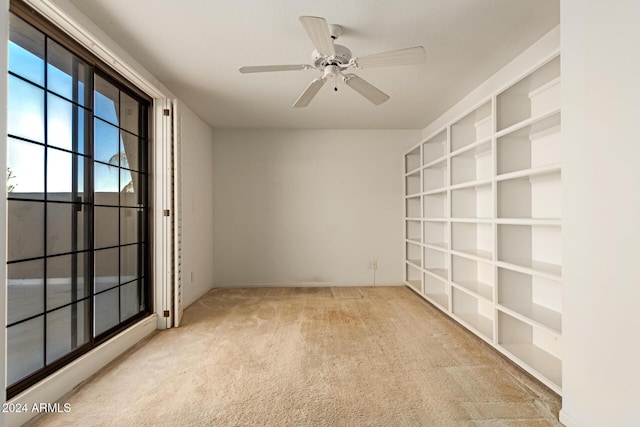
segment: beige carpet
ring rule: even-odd
[[[357,288],[320,288],[214,289],[186,310],[183,327],[157,333],[100,372],[97,376],[60,401],[72,404],[69,414],[47,414],[30,424],[40,426],[437,426],[462,425],[549,426],[558,425],[559,397],[506,361],[493,350],[404,287],[361,287]]]

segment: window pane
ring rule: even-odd
[[[97,336],[103,332],[111,328],[119,323],[119,288],[115,288],[115,289],[96,295],[94,301],[95,301],[94,308],[95,312],[94,319],[94,336]]]
[[[7,310],[7,324],[11,324],[27,318],[44,312],[44,260],[36,260],[9,264],[7,267],[7,291],[8,295]]]
[[[8,261],[11,261],[44,256],[44,202],[32,202],[11,200],[7,202],[7,236]]]
[[[36,87],[13,76],[9,76],[8,117],[8,134],[12,136],[16,136],[32,140],[36,142],[44,143],[44,91]]]
[[[113,126],[98,119],[94,119],[94,159],[99,161],[117,166],[119,165],[120,141],[118,128]]]
[[[57,201],[68,201],[85,202],[84,185],[85,163],[88,163],[89,159],[85,157],[55,149],[49,148],[47,151],[47,193],[48,200]]]
[[[46,290],[47,288],[47,310],[51,310],[89,296],[88,285],[89,281],[86,277],[86,257],[84,253],[80,253],[65,256],[51,257],[46,259],[47,267]],[[76,282],[76,285],[74,289],[74,277]]]
[[[83,154],[87,152],[86,130],[88,130],[88,122],[90,119],[90,115],[89,111],[83,109],[55,95],[48,94],[47,99],[47,145],[54,146]]]
[[[72,201],[73,168],[73,158],[72,154],[58,150],[49,148],[47,151],[47,187],[48,199],[55,200]]]
[[[119,244],[118,222],[119,218],[118,213],[118,208],[100,207],[96,206],[94,210],[94,232],[95,248],[102,248],[116,246]]]
[[[90,105],[90,100],[85,89],[91,77],[90,68],[86,63],[52,40],[48,38],[47,55],[47,88],[51,91],[55,92],[64,97],[84,106]]]
[[[94,75],[94,115],[117,126],[118,124],[119,90],[114,86],[98,75]]]
[[[119,203],[119,169],[115,166],[105,165],[100,163],[94,162],[94,204],[117,206]]]
[[[56,203],[47,203],[47,254],[52,255],[88,249],[89,245],[85,240],[85,224],[88,220],[88,214],[87,207],[82,207],[78,204]],[[74,235],[76,240],[74,245]]]
[[[39,85],[44,86],[44,35],[21,19],[14,15],[10,15],[10,32],[9,55],[9,70],[14,73],[23,77]]]
[[[44,199],[44,147],[31,143],[11,138],[8,138],[7,181],[7,185],[8,197],[17,198]]]
[[[120,248],[120,283],[126,283],[138,278],[139,274],[138,265],[139,264],[138,249],[140,245],[131,245],[129,246],[124,246]]]
[[[140,225],[142,210],[137,208],[120,208],[120,244],[125,245],[123,244],[136,243],[142,241],[141,237],[138,233],[142,230],[141,223]]]
[[[7,382],[10,385],[38,370],[44,367],[44,315],[33,319],[7,328]]]
[[[139,296],[139,287],[138,280],[130,283],[120,286],[120,307],[121,311],[120,320],[122,322],[139,313],[140,309]]]
[[[94,294],[118,285],[119,284],[118,269],[119,252],[118,248],[113,248],[104,250],[96,251],[94,256],[95,268],[95,273]]]
[[[77,303],[46,314],[46,324],[47,336],[46,340],[47,358],[47,363],[50,363],[69,353],[74,349],[88,342],[90,338],[89,325],[89,306],[88,302],[82,301]]]
[[[126,162],[121,162],[122,167],[139,171],[144,171],[144,165],[140,164],[139,160],[141,156],[140,149],[141,145],[138,138],[130,134],[125,132],[121,132],[122,144],[122,148]]]
[[[121,187],[120,200],[120,205],[125,206],[137,207],[138,205],[143,203],[143,198],[140,190],[144,187],[144,183],[140,183],[140,177],[145,178],[141,174],[124,169],[122,169],[120,173],[120,183]]]
[[[120,127],[136,135],[139,135],[139,110],[140,106],[138,101],[129,96],[125,92],[120,92]]]

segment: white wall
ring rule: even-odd
[[[593,426],[637,426],[640,422],[640,310],[640,97],[640,2],[633,0],[606,2],[595,0],[563,0],[561,6],[562,45],[563,149],[563,338],[564,344],[562,421],[568,425]]]
[[[212,288],[214,267],[212,260],[214,235],[213,230],[213,196],[214,192],[213,181],[213,133],[210,127],[189,109],[184,104],[180,104],[182,146],[181,144],[182,188],[182,268],[183,304],[186,307]]]
[[[214,257],[216,286],[277,285],[373,285],[374,271],[367,269],[369,261],[379,261],[375,280],[377,284],[402,284],[403,234],[403,152],[419,140],[419,131],[351,130],[214,130]]]

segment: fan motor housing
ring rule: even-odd
[[[326,58],[316,50],[313,51],[312,56],[313,62],[315,67],[319,68],[323,68],[328,65],[334,65],[338,64],[343,65],[348,64],[352,57],[352,54],[350,50],[344,46],[335,44],[334,46],[335,50],[335,59]]]

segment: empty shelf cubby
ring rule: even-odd
[[[489,301],[493,301],[494,269],[492,265],[487,263],[469,259],[454,255],[452,258],[452,282],[481,297]]]
[[[447,201],[448,199],[446,191],[438,193],[434,193],[423,196],[424,212],[425,218],[443,218],[447,216]]]
[[[488,219],[493,217],[493,203],[492,184],[487,184],[479,185],[453,190],[451,192],[451,218],[481,218]]]
[[[556,57],[504,91],[497,96],[497,130],[501,131],[528,119],[558,109],[560,105],[560,87],[559,83],[560,71],[560,58]]]
[[[425,142],[423,144],[423,165],[427,165],[439,159],[443,158],[446,154],[447,137],[447,133],[446,129],[445,129]]]
[[[454,222],[451,224],[452,246],[452,250],[488,260],[492,260],[493,256],[493,228],[492,224],[484,223],[464,223]]]
[[[410,264],[406,262],[405,267],[405,280],[407,284],[418,292],[422,292],[422,274],[421,270]]]
[[[497,171],[498,175],[520,171],[524,171],[550,165],[559,165],[561,160],[561,136],[560,113],[556,113],[541,120],[502,136],[497,139]]]
[[[451,126],[451,152],[454,152],[464,147],[487,138],[491,136],[492,130],[491,102],[489,101],[484,104],[453,124]]]
[[[561,228],[557,226],[537,225],[515,225],[499,224],[497,233],[498,243],[498,260],[504,262],[529,269],[552,278],[561,278],[561,258],[562,254],[561,243]]]
[[[418,146],[405,155],[405,173],[411,172],[419,168],[421,164],[420,151],[420,147]]]
[[[447,222],[443,221],[424,221],[424,244],[444,249],[448,249],[448,226]]]
[[[421,221],[417,220],[408,220],[405,224],[405,235],[406,239],[416,243],[421,243],[421,236],[422,232]]]
[[[452,288],[453,314],[479,333],[484,338],[491,341],[493,337],[493,326],[494,312],[493,305],[489,302],[480,299],[464,291],[454,287]]]
[[[561,219],[561,195],[562,191],[561,182],[561,174],[558,170],[550,172],[500,181],[497,183],[498,197],[498,218]]]
[[[422,214],[421,197],[419,196],[412,197],[406,198],[405,203],[405,214],[407,218],[421,218]]]
[[[546,327],[557,333],[561,333],[561,305],[562,295],[560,282],[546,278],[518,272],[503,268],[498,268],[498,303],[508,309],[513,311],[530,320]]]
[[[562,373],[561,362],[561,341],[560,337],[541,328],[537,328],[501,311],[498,315],[498,345],[527,366],[542,375],[547,385],[556,391],[560,390]]]
[[[491,142],[489,141],[454,155],[451,159],[451,185],[461,184],[462,183],[476,181],[490,178],[493,174],[491,150]]]
[[[444,160],[423,169],[423,191],[427,192],[441,189],[448,185],[448,175],[447,162],[448,161]]]
[[[446,252],[426,247],[424,249],[424,263],[423,265],[424,269],[444,279],[448,280],[448,256]]]
[[[424,287],[424,293],[426,297],[446,311],[449,309],[449,296],[450,288],[446,281],[429,273],[424,273],[423,279]]]

